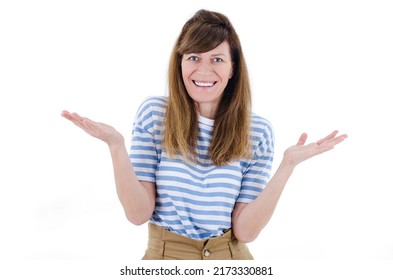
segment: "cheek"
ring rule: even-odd
[[[229,80],[232,76],[232,71],[228,70],[224,71],[221,73],[221,75],[222,79],[225,80]]]
[[[184,81],[187,81],[191,73],[190,69],[188,68],[190,67],[186,67],[182,66],[181,73]]]
[[[218,71],[218,73],[222,80],[229,80],[232,76],[232,67],[228,67],[227,66],[220,68]]]

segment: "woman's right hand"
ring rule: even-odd
[[[76,113],[71,113],[64,110],[61,115],[63,117],[74,123],[74,124],[82,129],[87,133],[92,136],[103,141],[108,144],[109,147],[114,147],[120,145],[124,145],[124,137],[115,129],[113,127],[103,123],[95,122],[85,117],[81,117]]]

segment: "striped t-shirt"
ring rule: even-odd
[[[265,186],[269,178],[273,159],[274,137],[271,124],[265,119],[253,114],[251,120],[251,140],[253,155],[252,159],[234,161],[225,166],[214,166],[207,155],[211,140],[215,121],[198,115],[199,132],[197,143],[198,163],[193,163],[183,160],[181,155],[169,158],[162,144],[165,127],[165,115],[167,103],[167,97],[149,97],[143,102],[138,111],[134,123],[130,153],[130,158],[139,181],[155,182],[157,191],[155,208],[150,221],[157,225],[193,239],[201,240],[222,235],[225,230],[231,228],[231,215],[236,202],[248,203],[255,199]]]

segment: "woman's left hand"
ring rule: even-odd
[[[296,145],[290,147],[284,152],[284,156],[283,161],[287,163],[294,168],[296,166],[300,163],[310,158],[330,150],[334,148],[338,144],[345,140],[348,135],[344,134],[337,136],[338,132],[339,131],[335,130],[327,136],[319,140],[319,141],[304,145],[307,139],[307,134],[303,133],[300,137]]]

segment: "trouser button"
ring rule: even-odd
[[[209,257],[211,254],[211,252],[207,249],[205,250],[204,251],[204,255],[205,257]]]

